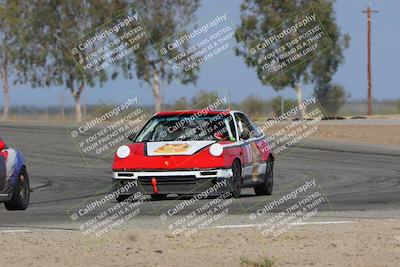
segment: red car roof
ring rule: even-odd
[[[208,110],[204,109],[202,110],[186,110],[168,111],[164,111],[156,113],[155,116],[168,116],[187,115],[191,115],[195,114],[204,115],[215,115],[223,113],[228,113],[231,111],[229,110]]]

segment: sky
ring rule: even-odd
[[[182,97],[192,98],[199,90],[210,91],[218,91],[228,95],[233,102],[241,101],[251,94],[266,99],[280,95],[289,98],[296,98],[295,92],[291,87],[277,93],[270,87],[261,84],[257,77],[255,69],[247,67],[241,57],[232,54],[216,59],[202,66],[196,85],[181,85],[178,81],[170,84],[162,84],[162,95],[164,103],[171,103]],[[373,82],[373,97],[380,100],[400,99],[400,92],[397,80],[400,75],[398,64],[400,58],[398,49],[400,41],[400,35],[398,34],[400,1],[396,0],[377,0],[372,2],[372,7],[380,12],[373,14],[372,25],[372,60]],[[351,37],[350,47],[344,53],[345,61],[334,76],[332,81],[343,86],[353,99],[362,100],[367,98],[367,83],[366,64],[367,60],[366,39],[366,16],[361,12],[368,4],[368,0],[337,0],[335,6],[336,18],[342,33],[348,33]],[[86,88],[84,92],[83,101],[89,104],[106,103],[127,95],[136,95],[143,104],[153,104],[153,99],[150,86],[136,79],[130,80],[120,78],[116,80],[107,82],[103,87]],[[12,85],[10,96],[12,105],[54,106],[60,104],[60,93],[63,92],[66,105],[72,104],[73,100],[69,91],[62,87],[38,88],[33,89],[26,85]],[[238,25],[240,21],[240,0],[203,0],[201,6],[196,15],[199,20],[222,8],[226,11],[234,24]],[[303,88],[303,97],[312,96],[313,87],[306,84]]]

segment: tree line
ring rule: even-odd
[[[75,106],[75,120],[82,121],[81,96],[85,88],[105,85],[106,81],[122,76],[127,79],[138,79],[150,87],[153,92],[155,112],[162,109],[161,85],[175,81],[185,84],[195,83],[199,75],[200,67],[193,68],[190,74],[175,71],[168,67],[154,44],[162,43],[177,33],[185,31],[185,27],[196,22],[196,12],[201,4],[200,0],[185,1],[177,0],[86,0],[1,0],[0,5],[0,76],[3,87],[3,117],[7,120],[10,104],[9,93],[11,85],[26,84],[32,87],[44,87],[61,86],[71,93]],[[244,0],[241,5],[241,20],[236,30],[237,38],[236,55],[242,57],[245,63],[256,71],[261,82],[277,91],[291,86],[301,98],[301,84],[311,83],[315,86],[314,94],[322,100],[321,104],[329,106],[333,98],[343,101],[345,93],[344,89],[338,85],[332,84],[332,77],[343,60],[343,50],[348,47],[349,37],[341,33],[337,25],[333,7],[334,1],[327,0],[280,1],[266,0]],[[269,30],[297,12],[313,6],[331,40],[331,48],[289,70],[273,80],[258,71],[247,50],[249,41],[265,35]],[[70,52],[68,45],[99,26],[111,21],[114,17],[131,7],[137,7],[140,18],[153,41],[145,43],[141,50],[132,57],[127,58],[111,69],[95,73],[82,72]],[[250,96],[248,100],[250,106],[256,103]],[[186,103],[181,98],[182,106]]]

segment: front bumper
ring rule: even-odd
[[[128,190],[124,190],[120,195],[130,195],[140,191],[143,194],[155,194],[155,189],[158,194],[196,194],[204,192],[204,191],[211,192],[210,195],[219,194],[232,191],[233,185],[233,175],[231,169],[207,169],[203,170],[185,170],[163,171],[114,171],[112,179],[113,181],[113,190],[116,191],[125,186],[129,183],[134,182],[135,186],[129,186]],[[156,190],[155,187],[153,178],[155,178]]]

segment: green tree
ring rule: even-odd
[[[151,37],[154,43],[147,43],[137,50],[133,59],[129,59],[122,65],[127,77],[132,78],[132,72],[136,73],[136,77],[140,80],[145,82],[151,86],[155,104],[155,112],[160,111],[162,103],[161,84],[163,82],[170,83],[174,80],[179,80],[182,84],[193,83],[197,80],[197,67],[187,72],[182,72],[174,71],[170,65],[165,62],[165,60],[176,55],[170,52],[163,57],[158,50],[158,47],[163,47],[167,45],[170,38],[180,33],[185,33],[184,29],[189,25],[194,22],[195,18],[194,14],[199,5],[199,0],[186,1],[178,0],[167,0],[163,1],[155,0],[135,0],[131,2],[137,9],[140,18],[148,33]],[[189,43],[185,42],[182,48],[187,48]]]
[[[327,114],[332,115],[336,115],[339,110],[341,106],[343,106],[349,97],[350,95],[346,94],[346,92],[343,86],[337,84],[333,84],[326,92],[323,96],[319,95],[321,96],[316,95],[321,105],[324,109]],[[317,91],[314,93],[316,94],[319,92]]]
[[[237,55],[243,56],[247,66],[256,67],[256,63],[248,52],[249,44],[256,40],[260,40],[260,36],[265,36],[272,28],[279,32],[286,29],[290,24],[286,18],[291,18],[302,11],[307,9],[313,7],[321,23],[325,29],[331,40],[331,47],[311,58],[298,64],[287,71],[279,75],[264,71],[258,71],[258,77],[263,84],[272,86],[277,91],[287,87],[294,88],[297,94],[298,103],[302,102],[302,96],[301,83],[307,84],[311,82],[317,85],[330,82],[331,78],[343,60],[343,51],[348,45],[349,38],[348,35],[341,35],[340,30],[336,23],[333,6],[334,1],[328,0],[286,0],[282,1],[266,0],[245,0],[241,7],[241,23],[237,30],[237,41],[244,45],[240,48],[236,48]],[[262,51],[264,57],[276,48],[281,46],[288,40],[283,38],[274,42],[274,45]],[[289,36],[290,39],[298,34],[292,32]]]
[[[28,38],[29,28],[26,18],[29,11],[27,2],[23,1],[8,0],[0,2],[0,77],[3,87],[3,118],[8,120],[9,112],[10,98],[9,94],[10,86],[10,76],[12,73],[16,75],[16,69],[18,62],[25,55],[23,46],[25,38]]]
[[[201,90],[192,98],[192,103],[193,107],[200,109],[204,108],[212,104],[217,102],[219,98],[218,92],[209,92]],[[218,107],[218,109],[221,109],[223,107]]]
[[[19,80],[23,83],[29,83],[34,87],[65,86],[70,91],[75,103],[75,113],[76,121],[82,121],[82,116],[80,98],[86,86],[93,87],[97,82],[100,86],[108,79],[105,71],[83,73],[72,56],[68,44],[76,40],[84,34],[92,31],[98,26],[111,19],[122,6],[119,1],[97,0],[99,1],[61,0],[56,1],[48,0],[31,0],[29,9],[32,10],[28,19],[32,29],[31,34],[33,38],[29,40],[29,51],[26,56],[25,60],[26,64],[20,64],[20,71]],[[45,52],[40,53],[34,52],[38,49]]]
[[[255,97],[257,96],[249,95],[241,104],[241,106],[244,112],[245,112],[251,116],[260,115],[263,111],[263,106],[265,105],[265,101],[264,101],[259,97]]]
[[[273,110],[277,116],[283,115],[285,112],[295,107],[296,107],[296,100],[292,99],[283,99],[283,97],[279,96],[278,96],[272,99],[272,106]]]
[[[186,97],[181,97],[174,103],[173,108],[175,110],[186,110],[190,109],[190,104],[187,99]]]

